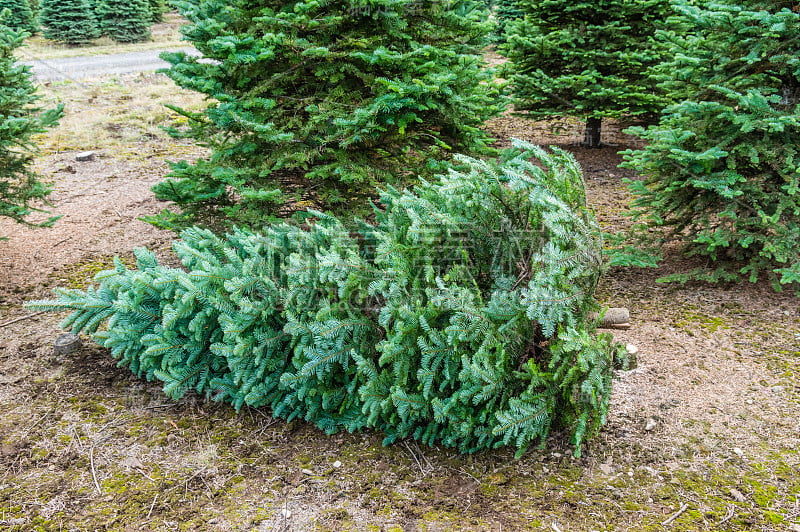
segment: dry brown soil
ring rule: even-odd
[[[617,340],[638,347],[638,368],[618,374],[607,425],[576,460],[561,434],[516,461],[506,449],[463,457],[448,449],[422,447],[410,441],[383,448],[376,433],[328,436],[305,424],[271,419],[269,411],[247,409],[240,412],[191,396],[177,402],[166,399],[157,385],[137,380],[87,340],[80,352],[60,358],[52,354],[60,317],[44,314],[29,316],[22,301],[47,296],[53,286],[85,287],[95,272],[107,266],[115,253],[127,258],[135,246],[148,245],[165,254],[172,236],[137,219],[165,208],[148,191],[167,171],[163,160],[195,156],[201,150],[166,139],[156,128],[175,119],[152,103],[160,97],[193,99],[168,88],[170,81],[154,76],[133,77],[46,88],[49,101],[67,101],[69,113],[61,127],[41,139],[44,150],[37,169],[54,184],[52,211],[64,216],[52,229],[31,229],[0,220],[0,276],[0,530],[791,530],[800,531],[800,467],[798,417],[800,410],[800,318],[796,296],[776,293],[766,284],[727,285],[664,285],[655,279],[691,266],[670,253],[659,270],[615,269],[606,275],[598,295],[604,304],[631,308],[633,327],[616,333]],[[622,214],[629,197],[621,178],[636,176],[618,168],[618,150],[634,141],[612,128],[602,150],[578,148],[579,129],[504,117],[489,126],[501,141],[512,136],[571,149],[583,166],[590,199],[603,225],[612,232],[626,223]],[[98,151],[94,162],[76,163],[74,154],[87,148]]]

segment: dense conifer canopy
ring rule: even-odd
[[[686,33],[664,32],[662,38],[672,46],[674,60],[660,68],[662,83],[685,100],[666,109],[658,126],[631,130],[650,142],[644,150],[626,152],[626,164],[644,174],[646,180],[632,183],[635,211],[646,227],[665,229],[657,234],[683,242],[687,253],[713,259],[711,266],[674,277],[679,280],[694,278],[718,280],[758,279],[761,272],[784,284],[800,282],[800,52],[800,10],[779,2],[761,2],[748,5],[712,2],[702,6],[680,0],[671,27],[690,29]]]
[[[42,27],[44,37],[67,44],[76,45],[84,45],[100,37],[101,33],[99,24],[95,14],[90,0],[41,0],[40,23]]]
[[[180,133],[210,146],[213,154],[194,163],[175,164],[170,179],[154,188],[157,195],[181,206],[184,215],[165,213],[158,222],[173,227],[216,209],[230,221],[257,226],[295,193],[295,201],[312,201],[327,208],[363,201],[377,182],[400,182],[419,173],[431,175],[453,151],[479,153],[489,140],[480,128],[485,119],[500,110],[480,53],[491,27],[486,21],[486,13],[469,0],[371,0],[366,2],[302,0],[298,2],[270,0],[195,0],[175,3],[191,24],[183,30],[186,37],[206,58],[202,61],[178,52],[163,55],[174,66],[166,73],[180,86],[208,95],[210,105],[200,113],[179,110],[188,121],[189,129]]]

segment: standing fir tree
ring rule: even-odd
[[[5,25],[16,30],[23,30],[31,33],[35,33],[37,29],[34,15],[28,0],[0,0],[0,12],[7,8],[10,12],[4,22]]]
[[[180,133],[210,146],[213,154],[196,162],[173,164],[171,178],[153,188],[159,198],[173,201],[183,209],[183,214],[164,212],[155,222],[170,227],[214,209],[232,222],[259,224],[286,199],[279,189],[288,183],[314,193],[322,205],[335,208],[358,197],[378,182],[432,172],[455,149],[473,154],[484,149],[489,139],[479,128],[486,118],[499,112],[498,97],[479,53],[491,28],[484,11],[468,0],[372,0],[368,2],[302,0],[298,1],[190,0],[175,3],[191,24],[182,31],[210,62],[180,53],[162,54],[173,66],[167,73],[179,86],[207,94],[212,103],[201,113],[177,110],[188,119],[190,128]]]
[[[29,223],[24,219],[34,211],[42,211],[32,206],[31,202],[45,198],[50,189],[39,181],[30,168],[35,152],[35,145],[31,140],[34,135],[42,133],[55,124],[62,113],[62,107],[46,111],[35,106],[38,97],[31,81],[30,67],[18,64],[13,54],[27,36],[27,32],[14,30],[2,24],[5,17],[11,15],[8,9],[0,12],[0,216],[9,217],[21,223]],[[46,226],[53,223],[55,217],[36,225]]]
[[[151,15],[150,21],[154,23],[164,22],[164,14],[167,10],[166,1],[164,0],[148,0],[149,7]]]
[[[524,14],[524,19],[509,22],[506,36],[507,42],[500,50],[510,59],[511,83],[517,109],[533,117],[574,116],[586,120],[585,146],[600,147],[602,118],[641,117],[654,116],[665,104],[665,99],[656,89],[648,74],[648,68],[663,61],[663,49],[655,41],[656,24],[665,18],[669,8],[669,0],[603,0],[599,1],[543,0],[518,0],[517,5]]]
[[[97,3],[96,14],[99,19],[102,32],[116,42],[123,43],[132,43],[144,41],[150,38],[150,28],[152,21],[152,15],[149,0],[101,0]]]
[[[518,6],[518,0],[497,0],[493,5],[492,11],[496,22],[496,26],[494,30],[495,42],[505,42],[507,28],[510,22],[517,20],[523,17],[523,13]]]
[[[778,283],[800,283],[800,48],[800,13],[783,2],[760,2],[753,7],[719,3],[699,7],[681,1],[676,22],[696,28],[687,39],[671,39],[675,61],[663,71],[673,73],[667,84],[683,86],[687,99],[666,109],[658,126],[630,130],[650,142],[645,149],[627,152],[625,165],[637,169],[646,179],[632,183],[634,210],[649,231],[642,232],[650,241],[656,233],[664,240],[682,240],[686,253],[711,258],[714,265],[672,278],[679,280],[698,278],[709,280],[755,280],[765,271]],[[654,227],[664,230],[653,234]]]
[[[42,25],[43,33],[45,38],[72,45],[85,45],[100,37],[101,33],[98,22],[95,16],[90,0],[41,0],[40,24]]]

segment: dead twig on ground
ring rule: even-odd
[[[48,410],[45,414],[40,417],[32,424],[27,428],[23,435],[23,436],[27,436],[34,428],[50,415],[55,411],[55,408],[50,408],[52,409]]]
[[[415,454],[410,447],[407,442],[408,441],[404,441],[404,444],[419,468],[423,476],[425,475],[425,472],[422,465]]]
[[[91,471],[93,480],[98,493],[98,494],[102,495],[102,490],[97,479],[93,456],[94,446],[91,446],[89,455]]]
[[[31,318],[45,313],[47,311],[39,311],[20,317],[1,323],[0,324],[0,328],[2,328]]]
[[[158,492],[154,497],[148,513],[146,519],[149,520],[151,516],[155,505],[159,495]]]
[[[734,517],[736,512],[735,513],[735,508],[732,504],[727,507],[727,511],[726,514],[724,518],[718,522],[717,526],[720,526],[728,521]]]
[[[662,526],[666,526],[670,524],[687,510],[689,506],[688,504],[684,503],[679,509],[666,520],[662,522]]]

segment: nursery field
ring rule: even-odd
[[[66,44],[61,44],[44,38],[40,33],[26,39],[25,46],[17,51],[22,60],[36,59],[43,60],[67,57],[86,56],[93,56],[105,54],[116,54],[136,51],[153,50],[161,50],[185,46],[185,42],[181,40],[179,29],[186,21],[175,12],[164,13],[164,21],[153,24],[150,29],[151,38],[145,42],[126,44],[117,43],[107,37],[97,39],[84,46],[74,46]]]
[[[608,423],[575,459],[564,434],[553,434],[545,446],[514,460],[511,448],[463,456],[450,449],[402,441],[383,448],[380,433],[326,435],[309,424],[272,419],[268,410],[235,409],[191,395],[177,402],[167,399],[157,384],[138,380],[87,339],[79,352],[57,358],[52,352],[61,316],[29,312],[22,307],[23,301],[49,297],[54,286],[83,288],[118,255],[128,261],[135,247],[147,245],[169,262],[169,244],[174,235],[139,220],[165,208],[148,189],[167,173],[166,160],[191,159],[204,151],[190,142],[171,139],[159,128],[179,120],[163,103],[200,109],[201,100],[159,75],[141,75],[44,86],[45,103],[65,102],[66,114],[60,125],[38,139],[43,151],[35,169],[54,185],[52,213],[63,215],[53,228],[32,229],[0,219],[0,281],[0,530],[395,530],[539,530],[562,531],[621,530],[800,530],[800,314],[794,293],[775,293],[767,283],[728,285],[658,283],[657,278],[695,267],[686,259],[670,252],[659,269],[612,269],[604,275],[597,295],[605,306],[630,308],[632,328],[614,332],[617,341],[636,347],[639,366],[616,375]],[[507,115],[488,123],[488,129],[502,146],[512,137],[571,150],[583,167],[589,200],[606,232],[616,232],[629,222],[623,215],[629,196],[622,179],[637,177],[629,170],[618,169],[620,151],[633,141],[611,126],[600,150],[579,147],[581,125],[534,122]],[[76,153],[95,150],[94,161],[77,162]]]

